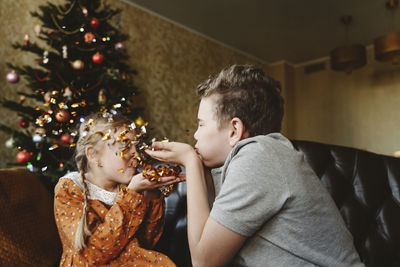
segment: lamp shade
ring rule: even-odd
[[[351,73],[355,69],[362,67],[366,64],[366,51],[365,46],[356,44],[352,45],[349,45],[338,47],[334,49],[330,52],[330,58],[331,68],[336,71],[344,71],[347,73]]]
[[[400,63],[400,32],[391,32],[375,39],[374,43],[375,59],[379,61],[391,61],[396,64]]]

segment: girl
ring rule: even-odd
[[[125,266],[176,266],[166,255],[146,249],[155,245],[160,237],[163,229],[164,201],[157,188],[181,181],[178,177],[162,177],[160,182],[147,180],[142,174],[135,175],[138,155],[135,145],[135,132],[134,127],[130,127],[126,118],[105,113],[95,115],[85,120],[80,127],[75,159],[79,172],[70,172],[60,179],[56,186],[55,191],[54,209],[56,222],[63,246],[63,253],[59,266],[86,266],[90,265]]]

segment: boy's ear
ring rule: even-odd
[[[229,143],[232,147],[236,145],[239,141],[248,137],[249,137],[249,133],[246,130],[243,122],[239,118],[235,117],[230,121],[230,129],[231,127],[229,134]]]

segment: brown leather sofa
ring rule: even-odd
[[[389,267],[400,266],[400,159],[376,154],[356,149],[305,141],[293,141],[294,146],[303,152],[307,161],[330,192],[354,238],[354,242],[362,260],[368,267],[382,266]],[[45,188],[37,177],[25,169],[6,169],[0,171],[0,266],[57,266],[61,253],[61,247],[53,216],[52,196]],[[161,239],[156,248],[169,256],[179,266],[191,266],[186,231],[186,192],[185,185],[183,182],[166,200],[165,230]]]

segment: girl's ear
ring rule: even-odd
[[[86,158],[88,159],[88,162],[94,162],[96,159],[96,152],[94,147],[92,146],[87,146],[85,149]]]
[[[240,118],[234,117],[230,122],[229,128],[230,127],[231,128],[229,134],[229,143],[231,147],[234,147],[239,141],[248,137],[249,137],[249,133],[247,132],[243,123]]]

